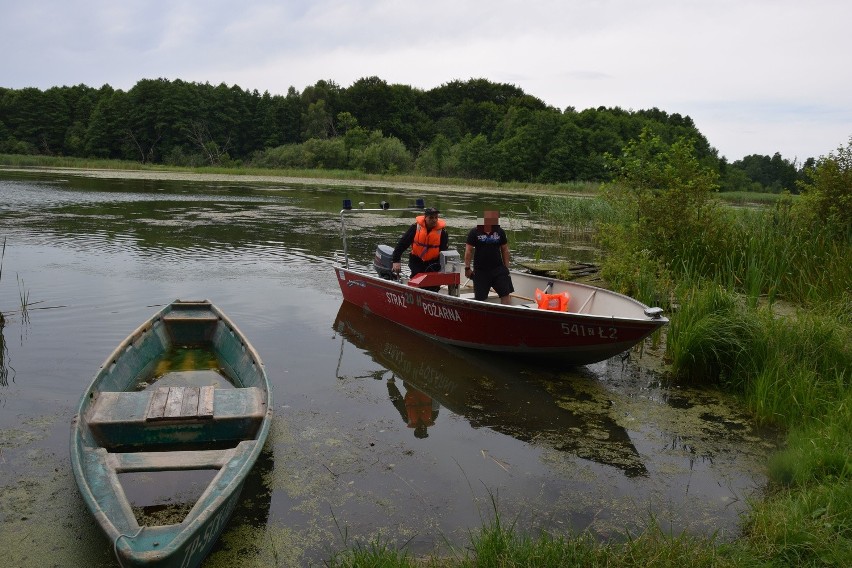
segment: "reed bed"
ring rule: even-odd
[[[375,541],[366,545],[357,546],[334,556],[326,565],[331,568],[371,568],[377,566],[391,568],[508,568],[535,567],[540,568],[591,567],[679,568],[683,566],[716,567],[771,566],[735,545],[717,543],[713,538],[706,538],[666,534],[652,519],[649,529],[637,535],[625,535],[621,539],[601,543],[589,534],[555,536],[544,534],[534,537],[520,534],[510,525],[504,525],[496,514],[480,532],[471,535],[470,545],[463,550],[455,549],[444,555],[418,558]]]
[[[579,235],[593,233],[600,223],[613,222],[620,218],[618,210],[609,203],[597,196],[588,198],[572,196],[545,195],[536,199],[534,206],[538,215],[545,220],[552,229],[554,239],[558,242],[574,238]]]
[[[709,243],[701,240],[685,243],[674,266],[681,279],[690,280],[701,278],[720,283],[728,289],[744,293],[754,306],[760,296],[766,297],[771,303],[778,299],[784,299],[792,303],[809,306],[835,302],[848,301],[852,279],[852,249],[849,238],[839,238],[828,228],[801,223],[793,214],[784,208],[772,210],[725,210],[716,225],[725,229],[717,231],[715,242]]]
[[[7,387],[9,383],[10,369],[8,362],[8,349],[3,332],[5,324],[5,315],[0,310],[0,387]],[[6,241],[4,237],[2,248],[0,251],[0,282],[2,282],[3,262],[5,257]]]
[[[683,380],[702,383],[718,383],[743,396],[746,403],[758,420],[788,427],[798,426],[839,410],[838,406],[850,392],[852,361],[852,336],[848,327],[831,315],[802,311],[789,315],[778,315],[768,308],[751,308],[744,298],[717,285],[702,288],[690,290],[678,312],[673,315],[670,331],[667,335],[667,350],[673,372]]]

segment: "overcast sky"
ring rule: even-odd
[[[19,89],[82,84],[129,90],[141,78],[155,78],[227,84],[283,96],[291,86],[300,91],[324,78],[345,87],[369,75],[426,90],[457,79],[481,78],[513,85],[559,109],[617,106],[630,110],[653,108],[689,116],[720,154],[733,161],[749,154],[773,155],[776,151],[789,160],[826,155],[847,144],[852,134],[852,5],[849,0],[553,0],[143,0],[0,0],[0,87]]]

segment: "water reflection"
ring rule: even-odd
[[[3,315],[0,313],[0,387],[8,387],[10,378],[14,381],[14,370],[9,363],[9,353],[4,334],[4,322]]]
[[[443,406],[453,413],[464,418],[475,428],[484,427],[534,445],[542,444],[602,464],[617,468],[629,477],[647,475],[647,470],[628,434],[609,414],[607,407],[608,398],[589,371],[581,369],[575,373],[554,375],[552,371],[495,354],[482,354],[436,343],[349,304],[342,303],[333,327],[347,342],[364,351],[388,372],[372,374],[374,379],[387,381],[389,399],[418,439],[427,437],[429,428],[439,427],[439,408]]]
[[[401,417],[408,427],[413,429],[416,438],[428,438],[428,427],[433,426],[438,416],[440,404],[425,393],[406,382],[402,382],[406,395],[402,396],[393,375],[387,381],[387,386],[389,397],[394,406],[399,412]]]

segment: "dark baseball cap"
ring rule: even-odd
[[[424,215],[428,216],[433,215],[437,215],[441,212],[439,210],[433,207],[429,207],[424,209]]]

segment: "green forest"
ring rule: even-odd
[[[646,131],[669,143],[682,139],[688,140],[702,164],[718,172],[721,191],[784,192],[798,193],[797,185],[815,165],[814,157],[800,163],[775,156],[750,155],[729,164],[699,131],[690,117],[657,109],[635,110],[601,107],[583,110],[554,108],[515,86],[481,79],[455,80],[426,91],[368,76],[345,88],[323,79],[299,92],[292,86],[284,96],[232,86],[161,79],[142,79],[127,92],[105,85],[99,88],[80,85],[48,88],[0,89],[0,153],[128,160],[141,163],[191,167],[214,166],[350,170],[381,174],[412,173],[427,176],[537,183],[611,181],[611,158],[619,159],[628,144]]]

